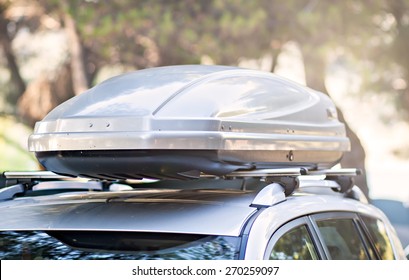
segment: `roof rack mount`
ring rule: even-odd
[[[274,169],[267,169],[245,170],[235,171],[222,176],[202,174],[200,178],[244,178],[248,177],[253,178],[283,177],[300,176],[331,176],[335,177],[340,176],[354,176],[361,175],[361,170],[353,168],[334,169],[314,170],[310,170],[307,168],[278,168]]]
[[[342,193],[347,193],[355,186],[353,177],[363,174],[360,169],[350,168],[339,169],[315,170],[309,170],[306,168],[289,168],[285,169],[267,169],[236,171],[223,176],[224,179],[239,178],[259,178],[271,183],[277,183],[283,187],[285,196],[290,196],[296,189],[301,188],[310,187],[306,184],[300,185],[299,176],[308,177],[325,176],[325,180],[320,180],[321,184],[317,184],[318,181],[313,184],[316,186],[330,188],[334,191]],[[217,176],[209,175],[205,175],[206,178],[220,178]]]
[[[269,169],[247,170],[237,171],[221,176],[202,174],[200,178],[209,179],[240,179],[253,178],[263,180],[271,184],[273,183],[278,184],[282,187],[285,196],[289,196],[298,188],[304,189],[310,187],[322,187],[329,188],[336,192],[348,194],[355,187],[353,177],[361,174],[361,170],[350,168],[346,169],[310,170],[303,168],[283,168],[281,169]],[[10,198],[16,193],[24,193],[27,191],[32,190],[35,185],[41,182],[52,181],[81,181],[88,180],[101,182],[102,190],[109,190],[109,185],[115,182],[85,178],[77,177],[72,177],[56,174],[50,171],[32,171],[24,172],[18,171],[16,172],[4,172],[0,178],[0,197],[5,197]],[[325,176],[325,179],[315,180],[309,183],[299,178],[313,178],[318,176]]]
[[[78,180],[81,178],[74,177],[70,177],[57,174],[50,171],[6,171],[1,174],[0,181],[0,189],[3,188],[19,184],[24,184],[29,185],[36,184],[39,182],[48,181],[71,180]]]
[[[361,174],[361,170],[353,168],[332,169],[316,170],[310,170],[307,168],[299,167],[301,168],[280,168],[266,169],[244,170],[235,171],[224,175],[219,175],[201,174],[199,178],[220,178],[224,179],[231,178],[247,178],[245,177],[258,178],[296,176],[309,176],[307,175],[316,176],[322,175],[329,176],[356,176]],[[82,177],[74,177],[57,174],[51,171],[7,171],[2,173],[1,179],[12,180],[35,180],[39,181],[52,180],[71,180],[82,179],[97,180],[97,179]]]
[[[220,176],[217,175],[201,174],[199,178],[207,179],[205,178],[222,179],[256,178],[264,180],[277,182],[278,178],[293,178],[301,176],[325,176],[326,179],[338,181],[338,180],[353,177],[361,174],[361,170],[352,168],[342,169],[312,170],[305,168],[279,168],[275,169],[267,169],[245,170],[236,171]],[[99,179],[66,176],[57,174],[50,171],[6,171],[8,172],[3,172],[0,178],[0,188],[2,188],[18,184],[36,184],[40,182],[47,181],[72,180],[97,180]]]

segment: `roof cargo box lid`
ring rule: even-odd
[[[335,106],[328,96],[267,72],[224,66],[185,65],[161,67],[136,71],[111,78],[58,106],[36,125],[34,132],[29,139],[29,149],[34,152],[46,169],[60,174],[107,179],[196,177],[198,173],[221,175],[240,169],[274,168],[293,166],[302,166],[315,169],[329,168],[335,165],[350,148],[344,125],[338,120]]]

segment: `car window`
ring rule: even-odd
[[[351,219],[325,219],[327,220],[316,221],[317,226],[322,238],[323,244],[327,249],[330,258],[336,260],[362,260],[369,259],[364,245],[361,239],[358,231],[353,220]]]
[[[315,260],[319,259],[318,255],[309,233],[306,225],[302,225],[294,228],[282,235],[274,245],[271,251],[269,258],[271,260]]]
[[[161,260],[165,259],[182,260],[225,259],[237,259],[239,254],[240,238],[227,236],[215,236],[184,234],[158,233],[101,232],[87,232],[71,231],[59,232],[21,231],[16,232],[6,231],[0,233],[0,260],[37,259],[61,259],[65,260],[80,259],[86,260],[95,259],[149,260],[150,259]]]
[[[379,255],[381,259],[388,260],[395,259],[393,249],[384,224],[381,220],[366,216],[361,217],[365,224],[371,238]]]
[[[375,251],[375,247],[373,243],[369,238],[368,234],[364,234],[364,233],[361,226],[361,235],[364,240],[364,243],[368,245],[366,246],[370,259],[374,260],[378,260],[379,258],[377,252]]]

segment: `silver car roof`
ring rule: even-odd
[[[334,192],[328,187],[326,193],[320,190],[320,195],[308,193],[309,184],[303,183],[308,188],[297,191],[297,194],[285,198],[283,192],[275,194],[270,192],[272,184],[256,191],[217,189],[144,189],[99,192],[95,191],[78,191],[51,195],[29,196],[17,198],[0,203],[0,210],[2,214],[0,221],[0,230],[73,230],[96,231],[122,231],[176,233],[239,236],[248,220],[256,211],[263,199],[262,194],[266,197],[275,196],[279,200],[272,200],[266,207],[272,205],[271,209],[275,208],[275,204],[280,204],[281,213],[277,213],[281,220],[321,211],[350,211],[368,213],[368,206],[353,199],[345,198],[343,194]],[[217,186],[231,180],[205,180],[206,184]],[[70,182],[60,182],[63,186]],[[292,208],[285,211],[286,205]],[[268,183],[262,183],[257,189]]]
[[[250,192],[242,191],[210,190],[145,190],[110,192],[80,192],[52,195],[20,198],[0,203],[0,210],[2,214],[0,221],[0,230],[75,230],[98,231],[122,231],[179,233],[239,236],[243,226],[247,220],[257,209],[250,206],[255,194]]]

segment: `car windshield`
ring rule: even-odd
[[[46,232],[40,231],[5,231],[0,233],[0,259],[4,260],[9,259],[62,259],[66,260],[79,259],[123,259],[144,260],[153,259],[158,260],[165,259],[182,260],[215,259],[237,259],[239,254],[240,237],[199,235],[195,234],[151,233],[119,232],[61,231]]]

